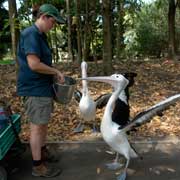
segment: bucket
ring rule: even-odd
[[[75,88],[76,84],[76,80],[70,77],[66,76],[65,75],[65,80],[64,84],[62,84],[58,83],[55,79],[54,85],[53,83],[53,87],[55,94],[55,98],[54,96],[55,101],[61,104],[68,104],[71,100],[74,93]]]

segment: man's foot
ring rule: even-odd
[[[42,149],[41,153],[41,157],[42,161],[45,161],[51,163],[56,162],[60,161],[59,160],[54,154],[53,155],[45,145]]]
[[[59,167],[58,169],[54,167],[52,167],[43,163],[40,164],[42,165],[37,166],[33,166],[32,171],[32,175],[38,177],[44,177],[49,178],[54,177],[60,175],[60,174],[62,171]]]

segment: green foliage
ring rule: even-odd
[[[129,20],[132,25],[133,23],[133,28],[128,29],[124,35],[125,37],[126,49],[126,53],[129,55],[151,55],[160,56],[161,53],[167,49],[168,40],[167,29],[168,31],[167,18],[167,14],[168,10],[167,9],[167,5],[162,6],[159,9],[156,3],[153,4],[149,5],[145,4],[138,13],[134,17],[133,22]]]
[[[0,65],[7,65],[15,63],[15,61],[11,60],[0,60]]]
[[[43,0],[43,3],[58,4],[56,3],[61,4],[65,3],[65,0]],[[42,3],[42,0],[31,0],[31,3],[34,3],[32,4],[37,3]]]
[[[137,54],[138,52],[137,53],[137,48],[136,48],[138,45],[136,30],[137,29],[131,29],[127,31],[124,33],[124,42],[126,46],[125,47],[125,52],[128,56],[132,56],[133,54]]]
[[[145,4],[140,0],[112,0],[113,6],[111,14],[113,22],[112,37],[113,35],[113,53],[115,54],[117,51],[116,40],[117,38],[121,39],[121,43],[124,43],[121,50],[123,56],[123,53],[128,56],[143,55],[152,55],[159,56],[163,52],[167,51],[168,41],[168,1],[160,0],[153,1],[155,2],[151,4]],[[80,4],[79,15],[81,20],[80,25],[81,33],[81,39],[84,43],[84,36],[86,28],[85,26],[88,24],[90,40],[90,54],[100,55],[102,56],[103,37],[102,12],[102,5],[101,1],[97,0],[80,0]],[[64,18],[67,17],[66,10],[66,0],[30,0],[32,1],[24,0],[19,0],[20,4],[20,8],[18,10],[18,17],[20,24],[20,29],[23,29],[28,26],[32,24],[32,3],[50,3],[56,6],[59,10],[63,10],[62,14]],[[67,31],[68,26],[65,25],[57,28],[57,33],[51,32],[51,45],[60,47],[60,48],[65,47],[63,50],[67,51]],[[8,13],[5,9],[3,10],[2,3],[5,0],[0,0],[0,11],[1,15],[0,22],[0,38],[2,43],[2,37],[8,37],[10,41],[10,32],[8,18]],[[180,43],[180,14],[178,10],[176,12],[176,40],[177,44]],[[70,13],[71,17],[77,15],[77,10],[76,4],[74,0],[70,0]],[[118,18],[120,15],[125,17],[122,18],[123,24],[120,25],[124,28],[121,34],[121,37],[117,37]],[[118,7],[121,2],[124,14],[123,15],[118,12]],[[0,51],[2,52],[2,47],[0,47]],[[180,4],[180,0],[176,1]],[[122,38],[123,32],[124,34]],[[55,44],[55,40],[57,41]],[[8,49],[7,47],[4,49]]]
[[[0,5],[1,9],[3,7],[3,3],[7,0],[0,0]]]
[[[0,21],[0,43],[1,41],[0,46],[0,58],[2,58],[4,53],[6,53],[6,52],[9,47],[10,46],[8,46],[11,41],[10,30],[10,28],[8,19],[9,15],[8,17],[8,12],[2,5],[3,2],[4,4],[4,1],[0,1],[0,12],[1,16]]]

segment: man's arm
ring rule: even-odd
[[[38,57],[39,56],[37,56],[33,54],[29,54],[28,56],[27,54],[27,58],[28,64],[31,70],[32,70],[39,73],[45,74],[49,74],[56,75],[59,81],[62,83],[64,82],[64,75],[58,70],[43,63],[42,63]]]

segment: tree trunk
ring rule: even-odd
[[[103,66],[104,74],[108,74],[108,73],[112,72],[112,40],[111,27],[112,29],[111,21],[112,17],[111,16],[111,0],[103,0]]]
[[[94,7],[98,7],[99,3],[99,1],[95,0],[90,0],[92,1],[88,1],[89,5],[89,13],[88,11],[89,19],[90,19],[88,23],[89,25],[89,33],[90,31],[89,35],[90,43],[89,45],[90,51],[89,53],[92,53],[92,58],[94,59],[92,59],[96,64],[97,66],[97,51],[96,47],[98,43],[97,42],[97,34],[98,28],[94,28],[93,25],[93,23],[91,23],[93,20],[97,18],[99,14],[97,15],[96,9],[99,9]]]
[[[80,11],[80,0],[76,0],[76,10],[77,24],[77,40],[78,48],[78,52],[77,57],[78,55],[77,60],[78,58],[78,63],[80,64],[82,60],[82,50],[81,35],[81,26]]]
[[[58,44],[57,37],[57,27],[54,27],[54,40],[53,38],[55,48],[54,53],[54,60],[57,64],[58,63],[60,59],[59,58]],[[53,46],[53,48],[54,48],[54,47]]]
[[[168,54],[169,58],[170,58],[174,59],[176,55],[175,39],[175,21],[176,7],[175,0],[169,0],[169,7],[168,18],[169,34],[169,49]]]
[[[116,54],[117,60],[120,60],[121,58],[122,51],[123,51],[125,46],[124,45],[124,40],[123,36],[124,32],[124,24],[123,26],[125,12],[124,11],[124,0],[118,0],[118,13],[119,11],[118,16],[118,21],[117,32],[117,36],[116,38],[117,42],[116,46],[117,44],[117,50]]]
[[[12,52],[13,58],[16,62],[16,64],[18,64],[17,59],[17,46],[19,38],[19,23],[17,17],[17,13],[16,0],[8,0],[9,10],[9,19],[11,31],[12,47]]]
[[[83,45],[84,53],[83,52],[84,56],[84,60],[87,61],[89,59],[90,51],[90,46],[91,36],[90,38],[91,34],[89,22],[90,21],[89,14],[89,7],[88,0],[86,0],[86,9],[85,13],[86,12],[85,16],[85,20],[84,33],[84,45],[83,43],[84,47]]]
[[[68,50],[69,60],[72,60],[72,53],[71,38],[71,20],[70,9],[70,5],[69,0],[66,0],[66,5],[67,13],[68,17],[67,15],[68,27]]]

